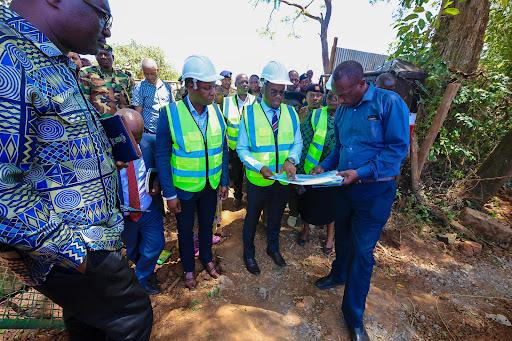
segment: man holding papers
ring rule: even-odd
[[[391,91],[377,88],[363,81],[363,67],[355,61],[346,61],[337,66],[331,77],[333,92],[338,95],[341,106],[338,110],[335,121],[335,148],[331,154],[313,170],[314,174],[336,168],[344,178],[343,185],[335,194],[336,207],[335,224],[335,244],[336,256],[330,274],[316,282],[318,289],[326,289],[345,284],[342,312],[352,336],[352,340],[365,341],[370,340],[363,326],[363,315],[374,263],[373,252],[382,230],[388,219],[396,192],[395,178],[399,175],[402,160],[406,157],[409,147],[408,108],[399,95]]]
[[[240,123],[238,140],[236,148],[241,161],[245,164],[248,182],[247,189],[247,212],[243,229],[244,251],[244,261],[247,269],[250,273],[258,275],[260,270],[255,258],[254,238],[258,221],[263,208],[266,208],[267,218],[267,253],[279,267],[284,267],[286,263],[279,251],[279,236],[282,216],[288,196],[288,186],[277,181],[269,179],[274,173],[286,173],[289,178],[294,178],[296,171],[295,165],[300,159],[302,148],[302,141],[297,114],[293,107],[283,104],[285,85],[291,85],[286,68],[279,62],[271,61],[264,68],[261,76],[263,97],[261,102],[257,102],[247,107]]]

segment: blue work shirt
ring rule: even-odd
[[[172,146],[173,142],[171,136],[168,117],[165,107],[160,109],[156,138],[155,153],[156,166],[158,170],[160,182],[163,193],[163,197],[167,200],[171,200],[177,198],[185,200],[189,200],[193,197],[194,193],[185,191],[175,187],[173,183],[171,165],[170,161],[172,153]],[[223,150],[222,171],[220,183],[221,186],[229,186],[229,152],[226,138],[224,136],[223,145]],[[191,111],[192,116],[198,125],[204,137],[206,133],[206,129],[208,121],[208,111],[206,107],[204,113],[199,115],[190,102],[188,96],[184,99]],[[209,186],[209,181],[206,185]],[[216,106],[215,102],[213,105]]]
[[[336,169],[342,171],[351,169],[356,170],[360,179],[365,180],[376,180],[399,175],[401,163],[408,154],[409,146],[409,111],[407,105],[397,93],[387,90],[378,88],[370,84],[360,103],[355,106],[341,106],[336,113],[335,124],[335,138],[336,144],[334,149],[328,157],[319,165],[327,171]]]
[[[239,158],[249,169],[260,172],[264,165],[253,157],[252,154],[246,129],[246,125],[243,116],[239,125],[239,133],[236,148]],[[296,163],[299,163],[302,152],[303,144],[300,127],[296,132],[293,145],[289,154],[289,157],[294,159]],[[274,109],[270,108],[263,100],[260,103],[263,110],[270,123],[272,120]],[[280,108],[277,111],[278,118],[280,118]]]

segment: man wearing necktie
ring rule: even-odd
[[[295,177],[296,170],[295,165],[301,156],[302,148],[302,140],[299,125],[298,115],[293,107],[283,104],[285,86],[291,84],[286,68],[280,62],[271,61],[264,68],[261,76],[263,97],[261,102],[256,102],[246,108],[240,123],[238,139],[236,148],[240,159],[246,166],[246,175],[248,180],[247,193],[248,202],[243,231],[244,251],[244,261],[247,269],[250,273],[258,275],[260,270],[255,258],[255,252],[254,239],[257,225],[261,212],[265,207],[267,215],[267,253],[278,266],[284,267],[286,263],[279,251],[279,237],[282,216],[287,202],[289,186],[268,178],[274,174],[285,172],[289,178]]]
[[[210,60],[204,56],[190,56],[185,61],[182,74],[188,94],[184,99],[161,108],[156,139],[156,160],[165,200],[170,211],[175,214],[177,222],[179,250],[184,272],[185,286],[193,290],[197,284],[194,273],[195,268],[193,230],[195,215],[197,211],[199,227],[198,237],[199,241],[199,258],[208,274],[215,279],[220,276],[213,259],[212,248],[212,226],[217,205],[218,189],[222,200],[227,197],[229,181],[228,167],[229,157],[226,136],[226,126],[221,111],[214,102],[215,82],[221,78]]]
[[[122,197],[125,209],[125,226],[122,236],[127,252],[127,256],[135,265],[135,274],[141,285],[149,295],[159,294],[160,290],[156,282],[154,271],[158,258],[165,244],[163,220],[163,207],[158,180],[152,181],[147,187],[145,182],[149,181],[147,174],[155,171],[155,167],[148,137],[143,133],[144,123],[141,114],[131,109],[122,109],[116,113],[123,116],[127,129],[131,131],[142,152],[142,158],[129,162],[126,168],[119,171],[122,191]]]

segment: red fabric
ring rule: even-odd
[[[132,161],[128,163],[127,174],[128,181],[129,201],[129,207],[136,209],[141,209],[140,202],[138,187],[137,177],[135,171],[134,162]],[[130,212],[128,218],[134,222],[136,222],[141,218],[142,214],[141,212]]]

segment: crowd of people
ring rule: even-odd
[[[215,220],[220,218],[220,204],[233,188],[235,209],[247,208],[243,229],[243,260],[249,274],[260,275],[254,242],[257,223],[263,218],[266,225],[267,254],[279,268],[287,265],[280,251],[281,222],[287,205],[289,209],[288,225],[302,227],[297,239],[299,246],[307,244],[312,226],[327,226],[327,236],[323,249],[325,254],[337,253],[329,274],[313,283],[320,290],[345,285],[341,312],[354,340],[369,340],[362,321],[374,263],[373,251],[390,214],[396,191],[396,178],[409,147],[408,107],[393,90],[396,80],[389,74],[379,77],[374,85],[365,81],[362,66],[354,60],[338,64],[328,81],[315,82],[312,69],[301,75],[275,60],[268,62],[259,75],[234,74],[227,70],[218,72],[208,57],[194,55],[185,59],[181,76],[182,87],[177,92],[158,77],[158,65],[150,58],[140,61],[144,79],[136,84],[130,74],[115,67],[115,56],[105,40],[111,36],[112,17],[107,0],[87,0],[59,1],[13,0],[10,7],[0,7],[0,123],[0,257],[23,281],[62,306],[65,324],[71,340],[148,340],[152,329],[152,311],[149,295],[161,293],[153,270],[164,247],[164,207],[176,217],[184,285],[191,290],[196,287],[195,262],[196,256],[210,276],[217,279],[221,275],[212,255]],[[119,114],[143,154],[139,159],[125,163],[114,159],[110,141],[101,125],[102,120]],[[280,172],[292,180],[297,174],[318,174],[335,169],[344,178],[342,186],[330,187],[292,186],[271,178]],[[95,54],[97,65],[84,65],[83,54]],[[126,258],[120,251],[126,246]]]

